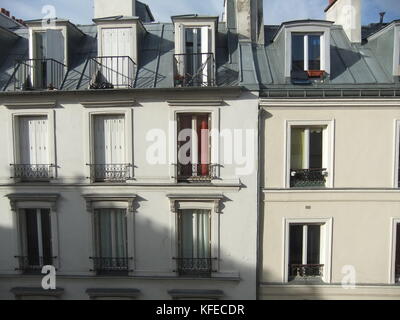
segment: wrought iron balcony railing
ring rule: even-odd
[[[181,276],[188,276],[207,277],[211,277],[211,273],[216,271],[212,270],[213,265],[212,262],[217,258],[174,258],[177,263],[177,270],[173,270]]]
[[[131,178],[130,172],[131,164],[87,164],[90,168],[90,178],[92,182],[125,182]]]
[[[321,278],[323,275],[324,269],[324,265],[322,264],[308,264],[304,265],[300,264],[291,264],[293,265],[289,265],[289,274],[292,279],[301,278]]]
[[[13,76],[9,81],[14,82],[14,90],[50,90],[61,89],[63,84],[67,69],[65,65],[62,63],[53,59],[31,59],[27,60],[17,60]]]
[[[98,274],[126,274],[131,271],[129,267],[129,262],[133,258],[123,257],[89,257],[93,262],[93,269],[90,271],[94,271]]]
[[[90,78],[89,87],[91,89],[102,89],[125,88],[133,88],[136,74],[136,64],[129,56],[102,56],[100,57],[90,58],[87,63],[88,73]],[[83,72],[82,77],[86,74],[87,72]]]
[[[178,182],[209,182],[216,178],[216,171],[217,165],[209,164],[177,164],[177,176]]]
[[[214,53],[194,53],[192,54],[188,53],[186,54],[175,54],[173,59],[174,73],[174,87],[209,86],[216,86],[215,66]]]
[[[48,181],[54,178],[54,164],[12,164],[10,165],[13,169],[13,174],[12,178],[16,179],[16,180],[25,182],[38,181],[44,181],[42,182]]]
[[[18,259],[19,265],[19,267],[15,270],[22,271],[25,273],[41,273],[43,266],[48,265],[53,265],[54,261],[57,257],[53,257],[31,256],[16,256],[14,257]]]
[[[294,188],[317,187],[325,187],[326,183],[326,179],[328,172],[324,169],[294,169],[296,170],[291,169],[290,174],[290,187]]]

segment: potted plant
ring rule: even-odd
[[[184,83],[184,77],[183,75],[177,74],[174,79],[175,88],[176,87],[182,87]]]

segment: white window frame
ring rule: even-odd
[[[332,240],[333,220],[332,216],[328,218],[283,218],[283,264],[282,283],[289,283],[289,244],[290,224],[319,224],[323,225],[321,228],[321,232],[324,236],[324,240],[321,246],[321,261],[324,262],[324,270],[323,274],[322,281],[326,283],[331,283],[331,268],[332,246]]]
[[[218,166],[220,157],[219,156],[220,152],[219,143],[219,135],[215,134],[219,132],[220,114],[220,108],[212,107],[171,107],[169,116],[170,120],[169,139],[169,148],[170,156],[169,154],[170,164],[170,182],[177,183],[176,168],[178,161],[178,151],[177,147],[178,135],[178,114],[211,114],[211,122],[210,135],[211,145],[210,164],[216,165],[215,174],[217,179],[220,175],[220,167]],[[171,131],[173,133],[171,136]],[[173,153],[171,156],[171,151]]]
[[[285,131],[284,135],[286,143],[286,148],[284,148],[285,153],[284,157],[285,161],[284,172],[284,181],[283,183],[285,188],[290,188],[291,145],[291,131],[292,127],[296,126],[305,127],[309,126],[312,127],[326,127],[326,133],[323,137],[323,153],[326,154],[326,158],[327,170],[328,176],[327,176],[325,188],[334,188],[334,156],[335,134],[335,120],[286,120],[285,127]]]
[[[130,178],[133,179],[134,175],[134,165],[133,142],[134,137],[133,128],[133,111],[131,108],[127,109],[116,109],[114,110],[109,108],[105,109],[100,108],[96,108],[91,110],[84,113],[84,135],[85,155],[84,153],[85,164],[92,164],[94,160],[94,136],[93,132],[94,128],[94,117],[97,115],[120,115],[124,116],[125,140],[125,163],[133,165],[129,169],[130,174]],[[85,176],[90,178],[90,167],[85,165]]]
[[[396,246],[400,244],[396,244],[397,236],[397,225],[400,224],[400,218],[392,218],[391,221],[391,229],[389,233],[391,238],[390,242],[391,242],[390,250],[389,255],[390,259],[389,264],[389,276],[388,283],[391,284],[396,284],[395,274],[396,262]]]
[[[331,71],[330,46],[330,26],[316,25],[312,25],[298,24],[300,25],[288,26],[284,26],[285,50],[285,77],[290,79],[292,68],[292,33],[309,34],[321,34],[321,40],[320,44],[321,50],[321,64],[320,69],[325,71],[329,75]],[[304,50],[308,50],[308,46],[305,46]],[[275,38],[277,39],[279,36],[278,34]],[[308,65],[308,59],[307,62]]]
[[[127,252],[127,258],[133,258],[129,262],[129,270],[135,270],[135,218],[134,202],[136,198],[136,195],[116,195],[110,194],[108,195],[83,195],[86,201],[86,210],[90,215],[90,224],[88,232],[88,240],[90,244],[90,252],[89,256],[96,257],[97,255],[96,231],[95,216],[95,209],[122,209],[126,210],[127,236],[127,241],[128,245]],[[135,271],[129,271],[130,275]],[[96,274],[95,270],[91,273]]]
[[[170,213],[171,211],[170,220],[171,257],[170,266],[171,271],[176,269],[176,261],[171,258],[179,256],[179,245],[178,241],[179,223],[179,218],[180,210],[210,210],[211,220],[210,241],[211,245],[211,249],[210,253],[212,261],[212,276],[220,272],[220,239],[219,235],[220,225],[220,203],[223,198],[219,195],[206,195],[203,199],[201,195],[180,196],[178,195],[166,195],[170,200]]]
[[[324,50],[323,43],[324,39],[323,38],[323,33],[315,33],[317,32],[311,33],[297,32],[293,32],[292,31],[291,36],[296,35],[303,36],[304,44],[304,71],[306,71],[310,70],[309,67],[309,36],[315,35],[320,36],[320,70],[324,70],[323,65],[325,65],[325,60],[323,64],[323,54]],[[293,53],[293,43],[291,43],[292,51]],[[291,59],[291,65],[292,63],[292,59]]]
[[[57,178],[57,168],[55,150],[55,130],[54,132],[55,124],[55,110],[31,110],[27,111],[25,110],[23,111],[17,111],[11,113],[11,124],[9,136],[13,138],[13,143],[9,144],[9,154],[13,156],[10,163],[17,164],[20,158],[19,133],[19,119],[24,116],[28,117],[43,116],[47,117],[48,139],[48,156],[49,164],[54,164],[54,179],[51,180],[50,183]]]

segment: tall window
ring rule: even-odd
[[[295,71],[321,70],[321,35],[317,34],[304,34],[292,33],[292,70]]]
[[[99,273],[126,272],[128,271],[127,243],[127,224],[126,209],[95,209],[94,214],[95,244],[96,250],[96,257],[93,258],[95,270]]]
[[[20,116],[18,119],[18,128],[17,143],[18,149],[16,157],[17,163],[13,164],[14,170],[14,177],[23,180],[47,180],[53,177],[52,166],[49,162],[48,141],[48,121],[47,116]]]
[[[326,127],[300,127],[292,126],[291,131],[290,176],[290,187],[321,187],[325,186],[327,171],[326,155],[324,151],[324,137],[326,134]]]
[[[177,166],[178,176],[178,180],[183,181],[204,181],[211,180],[214,175],[214,167],[210,163],[211,158],[210,127],[210,123],[211,119],[210,114],[189,114],[186,113],[178,115],[178,149],[178,156],[177,154],[178,162]]]
[[[396,237],[395,242],[396,240],[395,251],[395,282],[400,282],[400,223],[397,223],[396,226]]]
[[[317,224],[291,224],[289,228],[289,275],[291,279],[310,277],[322,277],[324,266],[321,262],[321,225]]]
[[[129,177],[129,169],[130,165],[126,163],[125,158],[125,120],[124,115],[95,115],[93,123],[93,151],[94,151],[91,175],[92,181],[97,182],[103,182],[105,181],[114,182],[126,181]]]
[[[178,226],[179,255],[178,260],[178,271],[180,275],[192,275],[207,276],[211,275],[212,264],[211,261],[211,215],[210,210],[194,210],[180,210],[178,217],[179,221]]]
[[[24,271],[41,271],[42,266],[47,265],[53,265],[52,246],[50,209],[21,209],[19,217],[20,219],[21,241],[22,245],[22,251],[23,255],[19,257],[20,269]]]

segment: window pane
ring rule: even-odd
[[[304,37],[303,35],[299,35],[293,34],[292,37],[292,71],[304,71]]]
[[[52,258],[51,260],[52,254],[51,232],[51,227],[50,210],[48,209],[42,209],[41,212],[41,219],[42,239],[44,263],[45,264],[52,264]]]
[[[302,258],[303,236],[303,225],[296,225],[292,224],[291,226],[290,224],[289,237],[289,265],[299,264],[300,266],[302,263]]]
[[[320,45],[320,36],[318,35],[309,35],[308,38],[308,45],[309,65],[309,70],[319,70],[321,69],[320,56],[321,52]]]
[[[396,282],[399,282],[400,272],[400,223],[397,224],[396,239],[396,253],[395,262],[396,268],[395,266],[396,272]]]
[[[27,248],[27,252],[28,260],[30,265],[39,265],[39,254],[38,237],[37,216],[36,209],[25,209],[26,219],[26,226]]]
[[[112,249],[111,226],[111,213],[109,209],[102,209],[98,211],[99,231],[99,240],[100,238],[99,247],[100,245],[99,251],[100,257],[107,258],[113,257],[112,256]]]
[[[304,144],[304,128],[292,128],[291,133],[291,169],[305,169],[304,158],[305,147]]]
[[[313,169],[321,169],[322,167],[322,156],[323,144],[322,146],[323,141],[322,134],[323,130],[324,129],[320,128],[315,129],[311,128],[310,131],[310,153],[309,157],[310,168]]]
[[[127,255],[127,240],[126,219],[126,210],[124,210],[118,209],[120,210],[115,210],[115,247],[115,256],[121,258],[126,257]]]
[[[209,218],[210,212],[207,210],[182,210],[181,213],[181,245],[180,252],[182,258],[210,258],[210,227]]]
[[[320,234],[321,226],[319,225],[308,225],[307,242],[307,264],[320,264]]]

